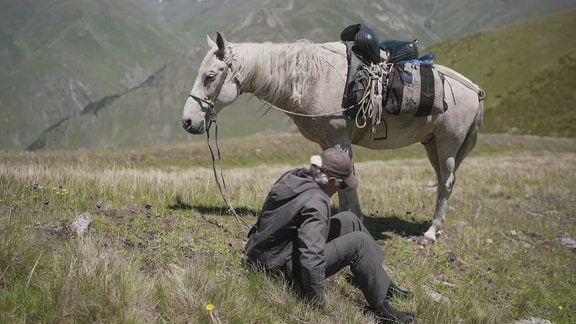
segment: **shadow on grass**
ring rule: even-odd
[[[411,236],[419,236],[423,234],[432,223],[429,221],[418,221],[405,219],[395,214],[391,214],[384,216],[364,215],[364,224],[376,240],[386,240],[392,238],[386,233],[393,233],[397,235],[410,237]],[[184,202],[177,197],[174,203],[167,207],[172,210],[196,211],[201,214],[210,214],[224,216],[233,216],[229,211],[228,207],[223,205],[194,205]],[[233,207],[239,216],[250,216],[257,217],[261,211],[246,207]],[[338,208],[333,208],[332,215],[338,213]]]
[[[432,223],[429,221],[418,221],[408,220],[404,218],[400,218],[398,215],[393,214],[389,215],[377,217],[370,215],[371,216],[364,215],[364,224],[376,240],[385,240],[390,239],[390,236],[386,234],[391,232],[401,236],[419,236],[423,234]]]
[[[209,206],[205,205],[194,205],[184,202],[180,199],[176,198],[175,202],[167,207],[171,210],[186,210],[184,211],[192,210],[196,211],[201,214],[212,214],[224,216],[232,216],[227,206],[223,206],[213,205]],[[234,207],[234,209],[239,216],[257,216],[259,213],[259,211],[246,207]]]

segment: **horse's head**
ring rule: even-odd
[[[208,42],[210,49],[204,58],[200,67],[192,89],[186,101],[184,108],[182,121],[184,129],[190,133],[195,134],[201,134],[205,132],[209,123],[216,120],[216,114],[224,107],[235,101],[240,93],[240,89],[239,84],[232,71],[232,65],[233,55],[230,47],[227,42],[218,32],[216,43],[208,37]]]

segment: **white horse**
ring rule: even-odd
[[[455,180],[455,172],[462,161],[475,145],[483,116],[483,91],[463,76],[445,67],[434,65],[446,72],[444,93],[447,109],[444,113],[421,117],[415,117],[405,114],[394,115],[383,112],[382,117],[385,123],[373,134],[371,124],[361,129],[354,121],[347,118],[341,106],[347,76],[347,57],[345,43],[333,42],[316,44],[304,40],[293,43],[230,43],[217,33],[216,43],[207,37],[210,48],[198,70],[198,74],[183,110],[183,127],[191,134],[203,134],[220,110],[233,102],[243,93],[251,93],[272,106],[285,112],[294,122],[304,137],[319,144],[321,148],[339,147],[347,151],[352,158],[352,144],[378,150],[395,149],[419,142],[423,144],[437,176],[437,200],[432,224],[423,236],[433,242],[441,231],[448,200],[451,194]],[[351,210],[361,218],[363,215],[356,190],[344,190],[339,193],[340,210]],[[374,135],[385,131],[385,138],[375,139]]]

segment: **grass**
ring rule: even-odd
[[[340,273],[329,280],[327,309],[313,310],[290,293],[283,283],[242,267],[242,250],[246,233],[245,225],[230,215],[216,187],[205,142],[194,142],[132,150],[115,149],[0,153],[0,322],[21,323],[29,322],[214,323],[369,323],[373,319],[363,312],[365,301]],[[359,191],[367,226],[387,254],[384,265],[396,282],[415,291],[415,299],[393,302],[398,308],[416,312],[421,323],[507,323],[532,316],[562,324],[576,320],[576,267],[575,250],[561,245],[559,239],[576,237],[576,193],[576,144],[574,139],[503,135],[483,135],[472,155],[461,164],[445,223],[445,232],[433,246],[421,246],[416,239],[429,225],[435,196],[433,172],[420,146],[385,152],[356,149]],[[318,149],[295,133],[222,140],[220,144],[230,198],[242,220],[253,225],[269,186],[288,168],[304,165],[307,156]],[[78,238],[70,223],[81,213],[90,213],[93,221],[89,234]]]

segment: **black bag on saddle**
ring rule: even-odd
[[[393,63],[401,61],[413,60],[418,59],[418,55],[417,40],[410,41],[392,40],[387,40],[380,43],[380,49],[387,52],[387,63]]]

